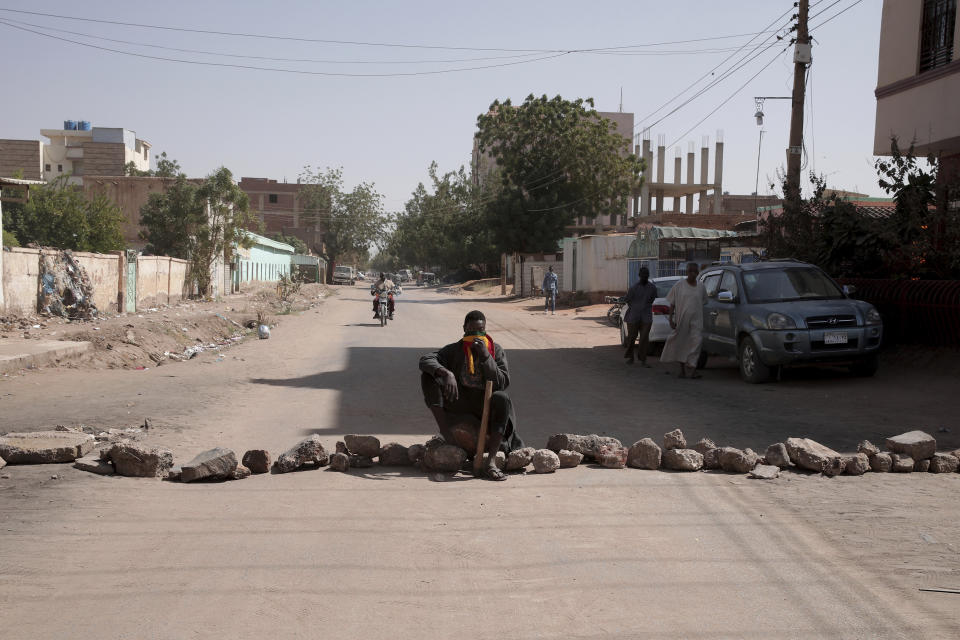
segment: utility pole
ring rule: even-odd
[[[812,61],[809,42],[808,21],[809,0],[799,0],[798,5],[796,45],[794,51],[794,84],[792,94],[792,107],[789,146],[787,153],[787,177],[786,200],[799,205],[801,194],[801,184],[800,179],[804,113],[806,68]]]

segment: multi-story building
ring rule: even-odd
[[[300,192],[304,185],[297,183],[288,183],[266,178],[242,177],[238,184],[249,198],[251,211],[256,213],[263,225],[264,232],[267,236],[278,234],[296,237],[305,242],[312,251],[320,255],[324,255],[323,235],[327,227],[322,218],[310,212],[304,212],[300,200]]]
[[[957,0],[884,0],[880,36],[874,154],[890,155],[892,137],[897,138],[900,148],[905,149],[913,142],[917,156],[932,154],[940,159],[940,180],[943,185],[960,182],[960,118],[957,113],[960,102],[960,52],[956,45],[960,43],[960,23],[957,19]],[[960,208],[956,197],[951,196],[954,206]]]
[[[136,137],[135,132],[123,128],[101,127],[91,127],[88,122],[64,121],[64,129],[43,129],[39,132],[50,141],[46,143],[36,140],[0,140],[0,174],[10,175],[19,170],[26,178],[50,181],[66,174],[70,175],[70,183],[83,185],[83,176],[124,176],[127,163],[132,163],[139,170],[148,170],[150,165],[150,143]]]

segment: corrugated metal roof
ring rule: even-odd
[[[42,185],[47,183],[45,181],[39,180],[33,180],[13,178],[4,177],[0,177],[0,184],[6,185],[17,186]]]
[[[288,244],[273,240],[269,238],[247,231],[246,234],[249,238],[253,239],[255,244],[270,247],[281,251],[285,251],[292,254],[295,253],[294,247]]]

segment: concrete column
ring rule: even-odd
[[[640,217],[648,217],[650,214],[650,184],[653,173],[653,156],[649,139],[643,139],[642,152],[646,165],[646,169],[644,173],[644,181],[642,186],[640,200],[641,200]]]
[[[722,181],[723,159],[723,149],[724,143],[718,140],[716,143],[715,152],[714,205],[714,213],[717,214],[723,213],[722,200]]]
[[[665,178],[664,179],[665,160],[665,145],[659,144],[657,150],[657,182],[663,185]],[[663,211],[664,195],[662,189],[658,189],[656,192],[656,212],[660,215]]]
[[[635,193],[631,201],[630,209],[628,212],[628,216],[637,216],[640,210],[639,203],[639,196]],[[638,157],[642,157],[640,145],[634,145],[634,155]],[[642,172],[640,176],[643,176]]]
[[[705,140],[701,150],[700,184],[704,185],[708,184],[708,178],[709,150]],[[699,201],[700,213],[705,213],[706,203],[707,190],[704,189],[699,192],[700,197]]]
[[[681,185],[682,163],[682,159],[679,155],[675,157],[674,168],[674,185]],[[679,214],[680,212],[680,204],[681,200],[680,196],[674,196],[673,201],[673,212]]]
[[[695,180],[694,173],[695,155],[692,149],[687,153],[687,162],[686,183],[689,185],[693,185]],[[692,191],[686,196],[685,209],[685,214],[693,214],[693,205],[694,199]]]
[[[299,228],[299,194],[294,194],[293,199],[293,225],[295,228]]]

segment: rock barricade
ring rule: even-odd
[[[862,453],[868,456],[868,458],[874,456],[880,452],[879,448],[866,439],[858,443],[858,447],[857,449],[858,453]]]
[[[930,466],[929,471],[932,473],[952,473],[957,471],[960,466],[960,459],[951,454],[941,453],[936,453],[930,461]]]
[[[325,466],[329,460],[329,456],[324,448],[318,435],[313,435],[304,439],[290,449],[279,456],[274,464],[274,468],[277,473],[285,473],[294,471],[311,462],[317,467]]]
[[[785,443],[791,461],[800,468],[831,475],[837,475],[843,471],[843,457],[837,452],[817,442],[807,438],[789,438]]]
[[[242,458],[242,465],[248,468],[254,474],[260,474],[269,472],[271,464],[271,456],[268,451],[261,449],[255,449],[246,451]]]
[[[762,464],[757,466],[749,472],[748,477],[754,479],[772,480],[778,478],[780,474],[780,468],[775,465],[764,465]]]
[[[664,468],[678,471],[697,471],[701,469],[703,465],[703,455],[692,449],[671,449],[663,452],[663,464]]]
[[[901,454],[894,453],[890,455],[892,462],[892,471],[899,473],[909,473],[914,471],[914,466],[915,462],[912,457]]]
[[[598,451],[604,446],[611,446],[622,447],[622,443],[617,439],[612,437],[593,434],[587,435],[565,434],[555,434],[548,439],[546,448],[556,453],[562,450],[576,451],[584,455],[585,459],[596,460]]]
[[[741,450],[734,447],[721,447],[718,452],[718,457],[720,468],[725,471],[740,473],[748,473],[756,467],[759,461],[759,457],[750,449]]]
[[[644,438],[634,443],[628,450],[627,463],[631,467],[640,469],[655,470],[660,468],[662,457],[662,452],[660,447],[650,438]]]
[[[385,466],[407,466],[411,465],[409,454],[408,447],[395,442],[391,442],[381,446],[379,453],[379,464]]]
[[[93,449],[96,441],[93,435],[71,430],[69,431],[48,431],[12,433],[0,437],[0,457],[8,464],[39,464],[71,462],[83,457]]]
[[[523,470],[531,464],[536,450],[532,447],[524,447],[510,452],[507,458],[505,470],[509,472]]]
[[[846,458],[844,465],[844,473],[848,475],[860,476],[870,470],[870,464],[869,457],[864,453],[857,453]]]
[[[215,448],[196,455],[193,459],[181,466],[181,482],[191,482],[199,480],[223,480],[231,478],[238,465],[236,455],[232,450],[223,448]]]
[[[936,441],[933,436],[922,431],[915,430],[886,439],[886,447],[890,452],[905,455],[917,460],[932,458],[936,451]]]
[[[460,470],[467,458],[467,452],[463,449],[455,445],[442,444],[442,439],[440,444],[432,444],[436,441],[431,441],[426,448],[422,464],[425,469],[433,471],[452,473]]]
[[[108,461],[102,460],[97,456],[86,456],[75,461],[73,466],[78,469],[100,475],[113,475],[115,472],[112,464]]]
[[[252,473],[250,469],[245,466],[241,464],[238,464],[234,471],[233,471],[229,477],[230,480],[239,480],[244,479],[250,477]]]
[[[344,442],[350,454],[358,455],[370,458],[374,458],[378,456],[380,452],[381,446],[379,439],[373,436],[349,434],[344,436]]]
[[[663,438],[664,446],[663,445],[664,450],[681,449],[686,449],[687,445],[685,437],[680,429],[676,429],[665,434]]]
[[[560,466],[560,460],[558,454],[549,449],[540,449],[535,452],[532,458],[532,462],[534,470],[538,474],[555,472]]]
[[[173,454],[170,450],[155,448],[148,448],[128,443],[118,443],[101,453],[101,459],[111,460],[117,475],[135,477],[166,477],[173,464]]]
[[[629,450],[621,445],[602,445],[594,454],[594,460],[601,466],[605,468],[616,469],[623,469],[626,465]]]
[[[560,468],[573,468],[580,465],[584,456],[579,452],[564,450],[562,450],[557,454],[560,462]]]
[[[892,471],[892,459],[889,453],[879,452],[869,457],[871,471],[883,473]]]
[[[408,447],[408,458],[410,464],[416,466],[421,464],[426,450],[425,446],[421,444],[415,444]]]
[[[336,452],[329,456],[329,468],[334,471],[343,472],[349,471],[350,467],[349,457],[346,453]]]
[[[788,450],[784,443],[776,443],[769,446],[764,454],[764,458],[767,465],[772,465],[781,469],[788,468],[791,464]]]

